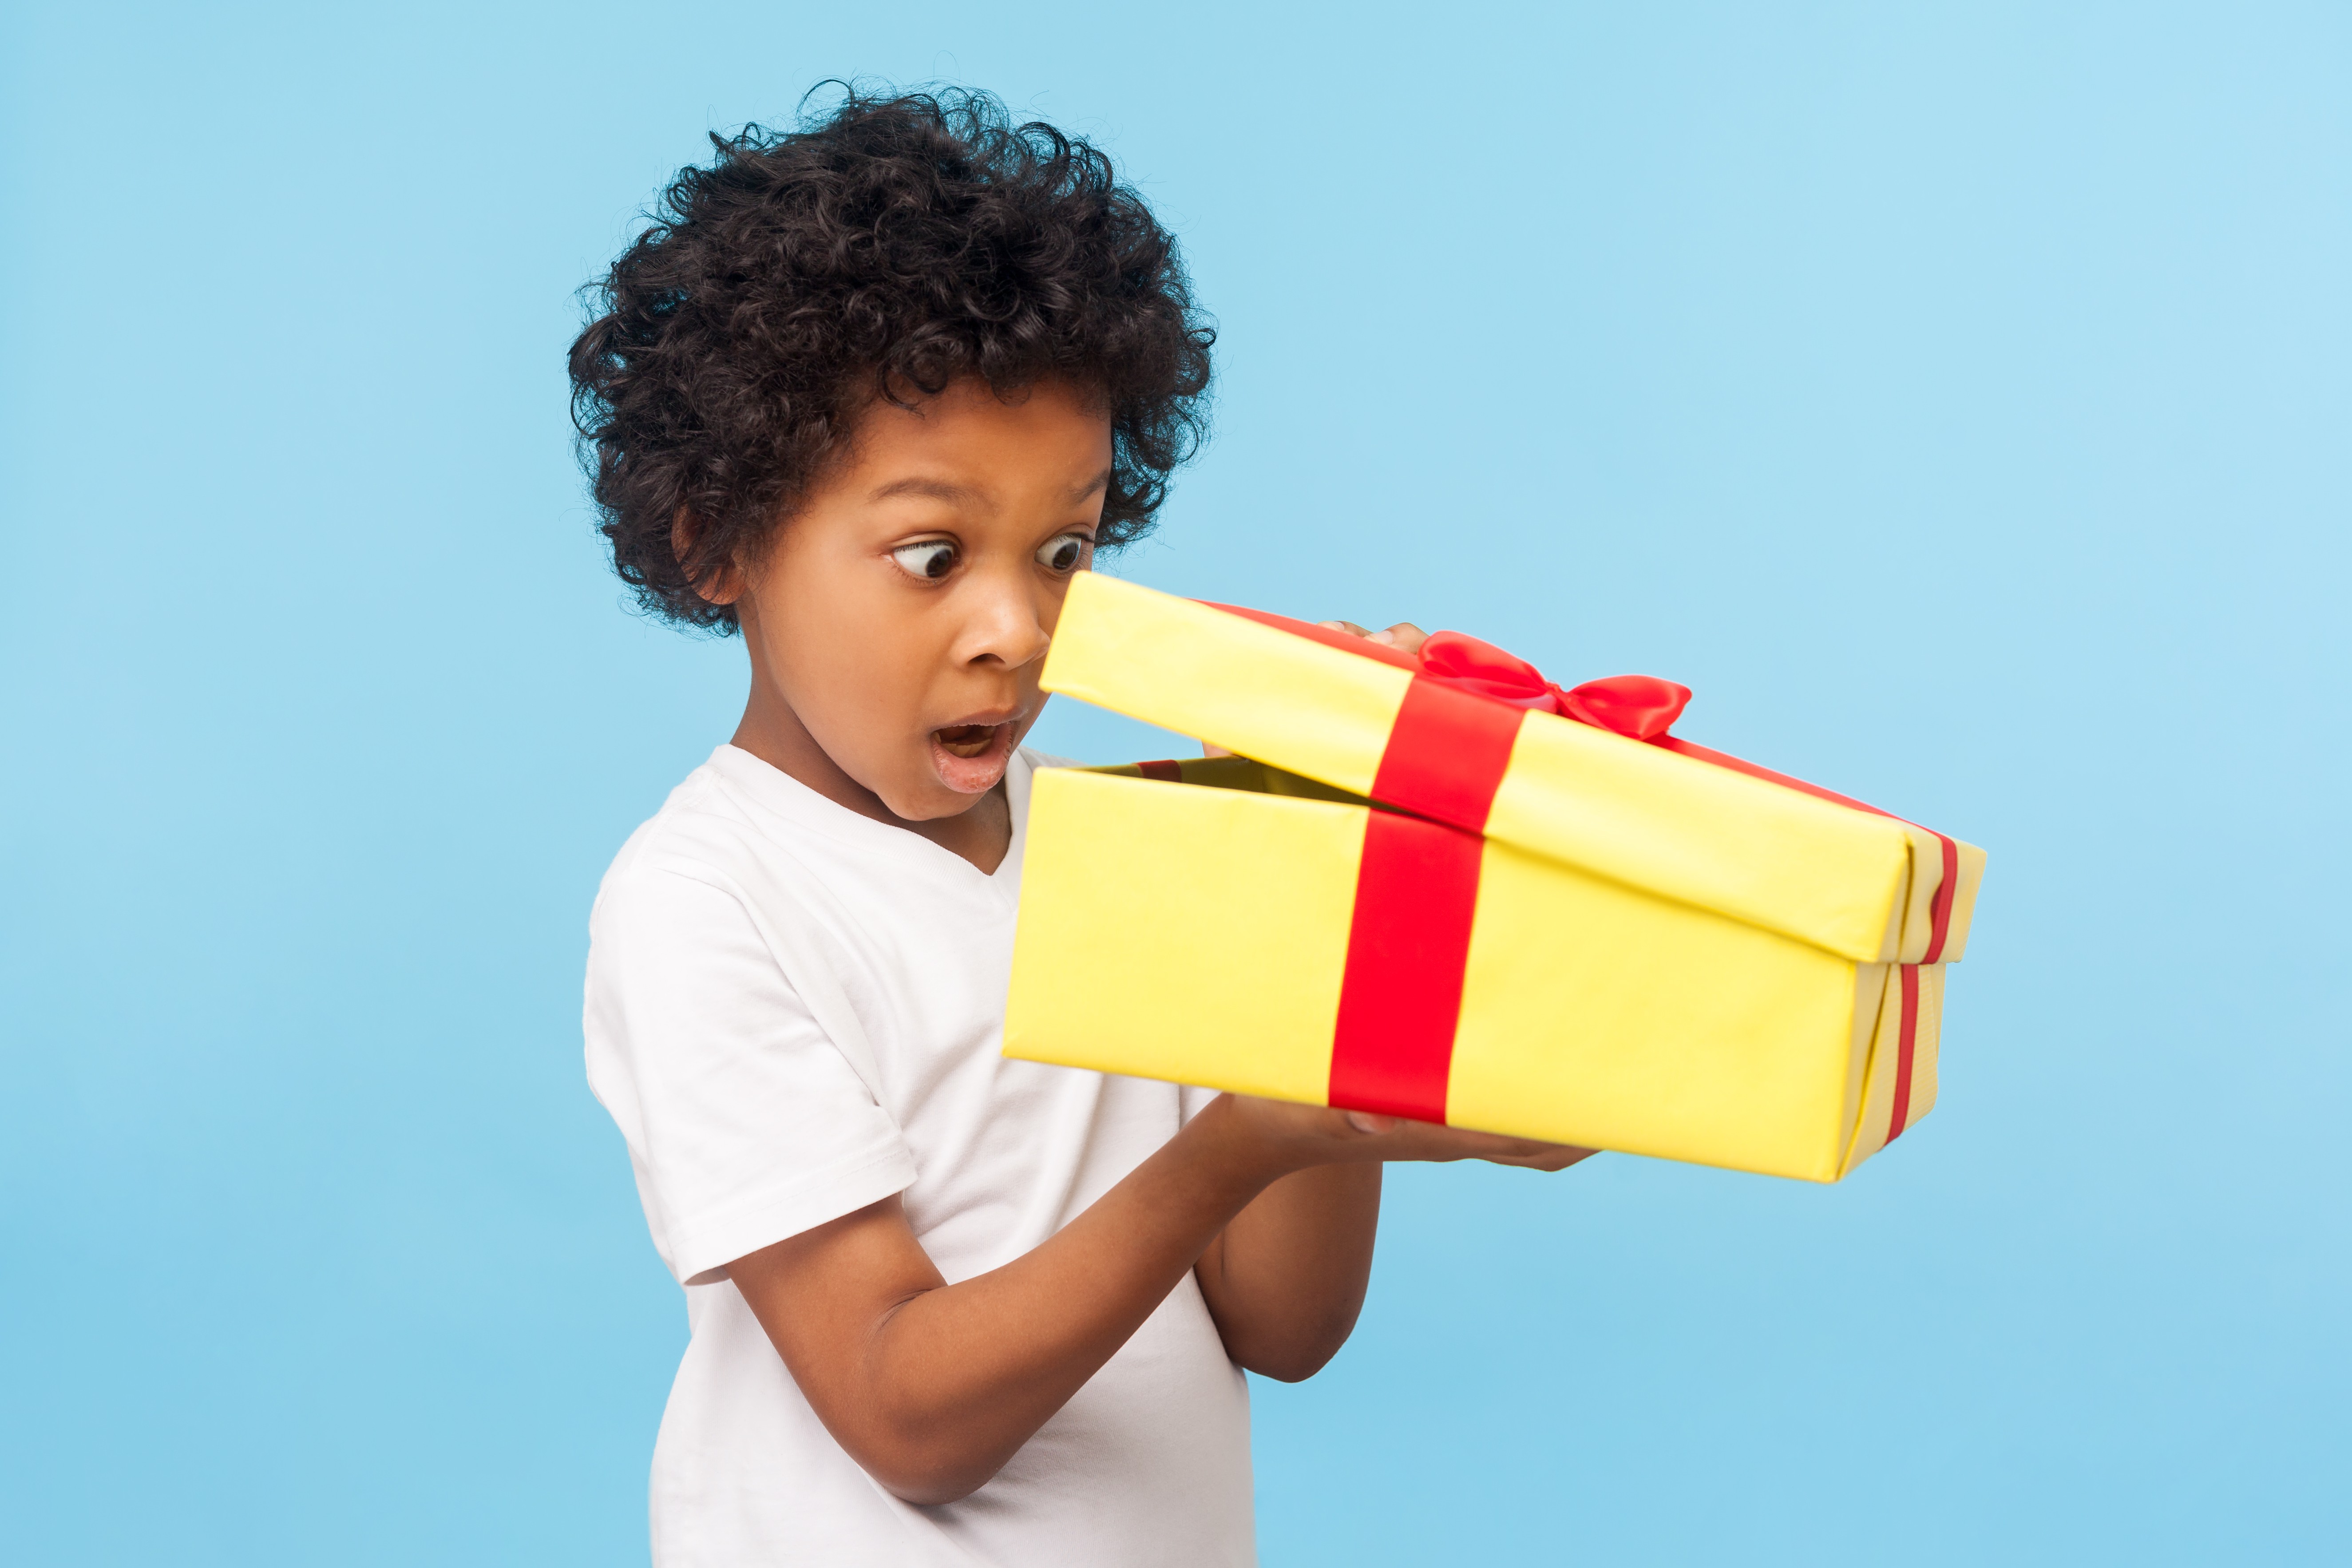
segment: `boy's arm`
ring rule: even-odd
[[[1300,1382],[1322,1369],[1350,1335],[1366,1294],[1373,1256],[1382,1179],[1380,1164],[1346,1164],[1299,1171],[1269,1185],[1207,1247],[1194,1270],[1230,1358],[1246,1369],[1284,1382]]]
[[[1301,1219],[1362,1209],[1366,1189],[1355,1166],[1371,1166],[1375,1206],[1379,1160],[1480,1157],[1528,1163],[1578,1155],[1516,1140],[1223,1095],[1103,1197],[1037,1248],[1002,1268],[950,1287],[920,1247],[894,1197],[736,1260],[728,1270],[822,1422],[854,1458],[892,1493],[917,1504],[951,1501],[981,1487],[1127,1340],[1227,1226],[1269,1188],[1337,1172],[1359,1180],[1299,1184],[1244,1231],[1218,1322],[1274,1323],[1276,1340],[1286,1319],[1264,1306],[1297,1283],[1262,1253],[1292,1237]],[[1307,1272],[1338,1280],[1351,1323],[1363,1274],[1342,1247],[1338,1268]],[[1370,1226],[1362,1224],[1361,1257],[1368,1268]],[[1306,1316],[1329,1320],[1328,1304]]]
[[[1373,1257],[1383,1170],[1380,1163],[1345,1163],[1298,1171],[1272,1184],[1246,1206],[1204,1251],[1194,1271],[1231,1358],[1251,1371],[1285,1382],[1303,1381],[1321,1369],[1349,1339],[1365,1297]],[[1419,1159],[1476,1159],[1556,1172],[1588,1157],[1592,1150],[1499,1140],[1517,1144],[1516,1149],[1429,1152]],[[1422,1123],[1350,1112],[1346,1121],[1361,1131],[1422,1130]]]

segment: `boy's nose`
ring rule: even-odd
[[[1051,638],[1033,586],[1025,583],[992,583],[986,585],[966,630],[963,655],[965,662],[998,661],[1015,670],[1043,657]]]

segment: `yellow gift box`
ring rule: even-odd
[[[1961,957],[1985,856],[1973,847],[1664,733],[1686,691],[1636,677],[1562,690],[1475,639],[1441,633],[1421,660],[1342,635],[1084,574],[1073,583],[1044,673],[1044,687],[1230,748],[1234,758],[1040,771],[1033,785],[1004,1054],[1287,1100],[1398,1113],[1496,1132],[1822,1181],[1837,1180],[1925,1114],[1933,1102],[1945,965]]]

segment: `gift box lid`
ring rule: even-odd
[[[1549,687],[1583,722],[1476,679],[1443,677],[1412,655],[1301,622],[1191,601],[1092,573],[1074,578],[1041,679],[1044,688],[1174,730],[1369,800],[1416,812],[1576,868],[1725,915],[1860,962],[1952,963],[1963,954],[1983,852],[1844,797],[1666,734],[1654,714],[1633,720],[1639,735],[1612,732],[1606,682],[1588,704]]]

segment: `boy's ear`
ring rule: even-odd
[[[683,505],[675,512],[671,532],[672,552],[697,595],[711,605],[732,605],[742,595],[741,574],[733,560],[700,563],[695,559],[703,526]]]

